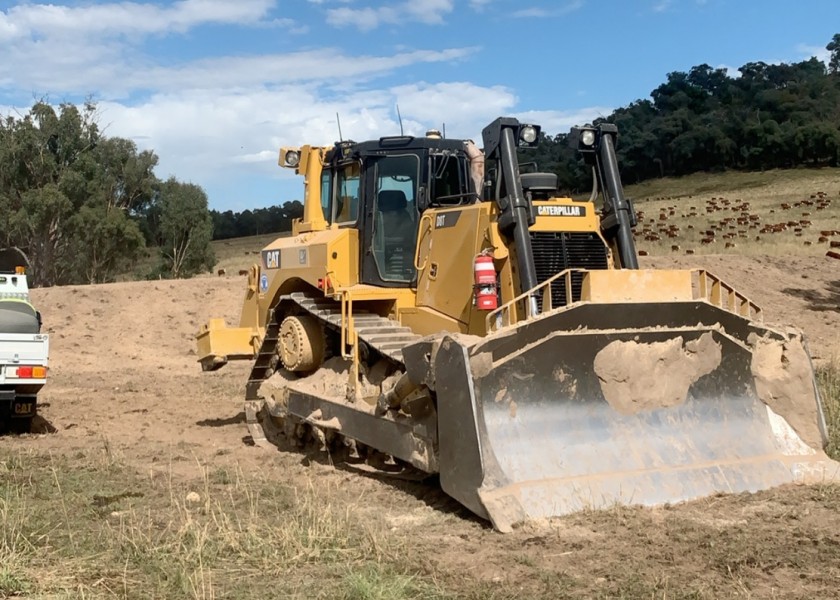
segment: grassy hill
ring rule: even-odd
[[[662,178],[626,187],[627,197],[634,198],[640,224],[636,227],[638,249],[651,255],[674,253],[814,256],[823,255],[833,241],[840,241],[840,168],[780,170],[749,173],[735,172],[712,174],[697,173],[683,178]]]
[[[212,241],[212,245],[217,261],[216,270],[223,269],[229,274],[235,274],[240,270],[248,269],[253,264],[259,260],[260,249],[264,247],[279,237],[284,237],[290,235],[289,231],[282,233],[272,233],[255,236]]]
[[[661,178],[625,187],[625,194],[634,200],[640,219],[636,229],[638,250],[649,255],[662,255],[675,253],[815,256],[824,254],[832,241],[840,242],[840,168],[777,170],[761,172],[698,173],[680,178]],[[213,241],[218,263],[216,268],[233,275],[255,263],[260,249],[284,233]]]

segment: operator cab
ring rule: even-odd
[[[361,277],[363,283],[385,287],[411,287],[417,278],[414,260],[420,216],[428,208],[434,206],[455,206],[474,202],[477,197],[469,175],[469,163],[462,140],[449,140],[436,136],[418,138],[410,136],[394,136],[361,143],[339,142],[327,154],[321,180],[321,204],[326,222],[332,226],[359,229]]]

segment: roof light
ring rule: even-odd
[[[538,135],[538,130],[535,126],[531,125],[523,125],[520,131],[520,140],[526,144],[530,145],[536,143]]]
[[[285,151],[283,158],[283,162],[285,167],[293,168],[298,166],[300,159],[300,153],[298,150],[290,149]]]

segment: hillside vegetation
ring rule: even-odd
[[[29,257],[31,283],[40,286],[109,282],[128,272],[134,274],[138,261],[147,267],[138,277],[183,277],[210,269],[215,260],[208,246],[213,234],[206,193],[199,185],[177,181],[173,176],[163,182],[153,174],[159,158],[150,150],[140,151],[133,140],[106,136],[98,121],[97,104],[88,101],[81,107],[65,102],[56,107],[39,100],[24,114],[15,113],[0,119],[0,248],[17,246]]]
[[[652,91],[649,99],[639,99],[594,122],[614,123],[619,129],[617,152],[623,181],[627,184],[658,178],[729,170],[754,171],[805,166],[838,166],[840,159],[840,34],[836,34],[826,47],[831,53],[828,66],[815,58],[792,64],[747,63],[738,69],[739,77],[733,77],[724,69],[701,64],[685,72],[669,72],[665,82]],[[590,174],[577,156],[568,133],[554,136],[543,136],[538,147],[527,153],[528,160],[536,161],[541,169],[557,172],[562,189],[585,193]]]

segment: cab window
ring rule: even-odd
[[[320,202],[324,218],[328,223],[332,223],[332,216],[330,203],[331,193],[331,173],[327,168],[322,172],[321,179],[321,195]]]
[[[431,156],[431,191],[430,198],[432,206],[455,206],[474,202],[476,196],[469,191],[467,175],[465,169],[465,161],[454,155],[447,153]]]
[[[360,191],[360,163],[354,162],[338,166],[336,179],[335,200],[335,215],[334,222],[340,224],[354,223],[358,220]]]
[[[373,231],[373,253],[382,281],[411,282],[415,277],[414,254],[416,244],[418,213],[416,205],[416,199],[420,162],[416,155],[385,156],[377,161],[375,175],[375,205]]]

